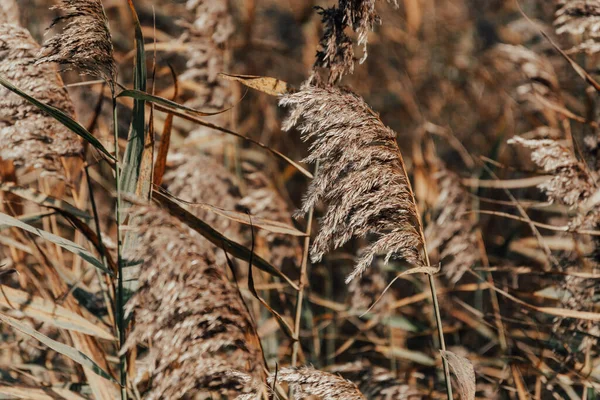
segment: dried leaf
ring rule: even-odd
[[[476,380],[473,366],[470,361],[466,358],[449,351],[442,351],[439,352],[448,362],[452,371],[456,378],[458,385],[458,391],[459,395],[462,400],[474,400],[476,392]]]
[[[286,94],[294,91],[294,89],[287,83],[276,78],[250,75],[239,75],[220,73],[220,75],[226,79],[239,82],[246,86],[270,95],[275,96]]]

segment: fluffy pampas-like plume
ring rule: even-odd
[[[310,154],[304,161],[310,163],[318,162],[320,166],[304,198],[300,213],[306,213],[321,199],[329,206],[321,222],[321,228],[311,248],[312,261],[317,263],[330,248],[338,248],[346,243],[352,237],[376,236],[376,240],[364,250],[347,282],[360,275],[367,269],[377,254],[386,253],[385,263],[392,257],[404,259],[415,265],[423,265],[421,254],[422,238],[417,228],[418,220],[412,193],[396,137],[395,132],[385,126],[378,117],[359,96],[349,91],[333,88],[321,88],[305,85],[298,92],[283,96],[279,105],[291,107],[291,113],[284,123],[284,129],[288,130],[297,124],[304,141],[311,141]]]
[[[211,245],[197,234],[161,210],[150,207],[136,209],[132,216],[132,228],[139,232],[140,241],[130,258],[140,260],[143,264],[139,280],[140,288],[127,305],[128,312],[133,312],[135,320],[134,328],[127,340],[127,348],[146,342],[151,344],[149,356],[148,371],[151,377],[151,386],[144,399],[174,399],[201,393],[214,392],[229,395],[244,393],[244,389],[239,380],[228,375],[228,371],[235,370],[248,374],[256,381],[264,381],[264,366],[261,346],[252,320],[243,302],[236,286],[228,281],[224,274],[224,267],[216,264]]]
[[[52,7],[61,11],[63,15],[54,20],[51,27],[62,21],[66,24],[62,33],[54,36],[46,41],[43,45],[38,63],[53,62],[78,69],[82,73],[101,78],[111,85],[115,84],[117,71],[113,55],[113,47],[107,19],[101,0],[60,0],[59,6]]]
[[[19,96],[8,91],[5,87],[0,87],[0,157],[7,160],[13,160],[17,166],[41,168],[47,171],[60,171],[62,167],[60,157],[81,156],[83,148],[80,138],[49,116]],[[10,24],[0,24],[0,74],[22,90],[41,101],[73,115],[73,107],[60,77],[52,65],[35,65],[36,55],[39,50],[39,46],[26,29]]]

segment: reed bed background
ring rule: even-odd
[[[600,218],[597,54],[600,50],[600,2],[595,0],[336,0],[1,0],[0,11],[0,399],[444,399],[595,399],[600,390],[599,309]]]

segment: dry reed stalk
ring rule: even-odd
[[[50,28],[60,23],[66,23],[62,32],[45,41],[40,52],[40,58],[37,63],[43,63],[54,62],[80,71],[78,72],[103,79],[114,88],[116,81],[117,69],[113,54],[113,47],[107,18],[103,8],[101,0],[60,0],[59,4],[53,8],[62,11],[63,15],[56,18]]]
[[[269,178],[262,172],[250,163],[246,162],[242,165],[245,183],[247,187],[247,193],[238,203],[238,207],[247,210],[251,215],[293,225],[290,211],[288,205]],[[288,235],[278,234],[263,230],[258,230],[255,236],[265,242],[268,254],[264,254],[271,264],[280,268],[288,264],[297,268],[301,263],[302,251],[298,238]]]
[[[394,373],[384,368],[371,365],[366,361],[357,361],[355,362],[332,366],[328,370],[333,373],[338,374],[356,383],[366,398],[370,400],[408,400],[406,399],[417,400],[425,397],[420,394],[418,390],[397,378]]]
[[[287,131],[297,124],[304,141],[311,141],[310,154],[304,161],[310,163],[319,162],[320,167],[305,196],[299,214],[307,213],[320,199],[329,205],[327,211],[321,222],[321,228],[312,245],[311,254],[313,262],[318,262],[330,248],[339,248],[353,237],[376,236],[376,240],[364,250],[347,282],[362,274],[370,266],[376,254],[385,253],[385,264],[393,257],[403,259],[417,266],[424,265],[420,252],[423,243],[417,227],[419,223],[408,179],[394,132],[385,126],[377,116],[360,97],[349,91],[331,88],[321,88],[305,85],[296,93],[283,96],[279,105],[291,107],[291,112],[283,126]]]
[[[460,182],[460,178],[447,169],[442,169],[436,176],[439,186],[439,195],[433,208],[434,216],[432,223],[428,224],[425,234],[429,250],[438,249],[443,272],[447,275],[451,282],[455,284],[459,281],[465,272],[477,264],[481,259],[478,248],[478,239],[475,222],[468,213],[471,207],[471,198]]]
[[[596,0],[559,0],[554,22],[555,29],[557,34],[567,34],[581,42],[567,51],[571,53],[582,52],[589,54],[594,54],[600,51],[600,43],[597,42],[600,37],[600,1]]]
[[[49,172],[57,172],[62,170],[61,157],[81,157],[83,150],[81,139],[61,124],[19,96],[1,86],[0,91],[0,157],[7,160],[13,160],[15,165],[27,168],[40,168]],[[36,56],[40,48],[26,29],[10,24],[0,24],[0,74],[22,90],[39,100],[73,115],[73,106],[61,79],[53,65],[36,65]]]
[[[0,6],[0,24],[7,23],[18,25],[20,19],[20,15],[18,6],[15,0],[3,0]]]
[[[127,340],[126,349],[147,342],[151,344],[148,371],[153,380],[145,399],[173,399],[205,392],[218,392],[223,394],[244,393],[239,381],[226,374],[230,369],[250,374],[256,381],[264,381],[264,367],[260,342],[256,334],[254,324],[235,285],[227,280],[223,266],[216,265],[212,246],[197,234],[161,210],[147,207],[138,209],[133,214],[133,228],[140,234],[140,244],[131,256],[143,262],[142,271],[139,277],[140,288],[127,305],[128,312],[132,312],[135,319],[134,328]]]

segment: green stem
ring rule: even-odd
[[[123,281],[122,245],[121,226],[121,217],[120,213],[121,207],[121,194],[119,156],[119,145],[118,124],[117,103],[116,98],[113,92],[113,126],[115,146],[115,175],[117,196],[116,201],[117,245],[117,264],[118,270],[116,300],[116,306],[115,315],[117,320],[119,343],[119,354],[125,342],[124,294]],[[120,360],[121,399],[127,400],[127,354],[120,354]]]

